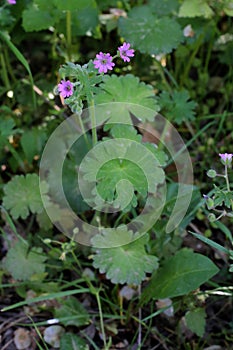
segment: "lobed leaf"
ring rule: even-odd
[[[120,35],[124,37],[126,41],[131,43],[132,47],[144,53],[156,55],[163,53],[164,54],[169,53],[179,45],[183,40],[183,34],[180,26],[175,19],[164,16],[160,16],[152,12],[152,9],[148,6],[139,6],[141,7],[136,7],[129,11],[127,19],[122,17],[119,20],[119,29]]]
[[[162,0],[164,1],[158,0],[149,0],[148,3],[149,5],[158,16],[160,16],[169,15],[177,12],[179,8],[179,1],[177,0]]]
[[[149,120],[153,120],[155,115],[160,110],[154,94],[153,87],[140,81],[139,78],[129,74],[126,75],[119,77],[115,75],[107,76],[107,75],[103,77],[103,82],[100,87],[95,98],[95,104],[100,104],[100,111],[98,114],[98,105],[96,115],[97,123],[100,124],[107,119],[104,114],[104,104],[108,104],[112,102],[118,102],[115,104],[107,105],[106,110],[110,110],[107,117],[109,123],[127,123],[131,125],[132,121],[130,116],[130,112],[141,121]]]
[[[184,0],[184,1],[181,6],[179,12],[179,16],[182,17],[203,17],[208,18],[212,16],[213,16],[214,12],[213,11],[208,4],[206,0],[191,0],[193,1],[188,0]]]
[[[4,263],[5,267],[16,280],[28,280],[32,275],[36,274],[40,274],[44,273],[45,269],[45,263],[46,257],[42,253],[42,249],[33,247],[31,250],[27,242],[23,241],[18,241],[14,246],[10,248],[5,259]]]
[[[30,211],[33,213],[41,213],[43,209],[43,205],[39,185],[39,178],[37,174],[27,174],[26,176],[20,175],[15,176],[12,180],[7,183],[4,188],[3,206],[8,210],[9,210],[14,219],[20,218],[24,219],[29,215]],[[46,196],[47,190],[48,192],[48,187],[46,183],[43,183],[41,187],[42,195]]]
[[[148,237],[149,236],[145,235],[132,242],[126,245],[113,248],[103,249],[98,249],[94,257],[93,266],[99,269],[101,273],[106,273],[106,277],[111,280],[112,283],[116,283],[125,284],[123,283],[139,285],[146,277],[146,273],[150,273],[158,267],[158,260],[156,256],[148,255],[145,249],[145,245],[148,241]],[[107,241],[112,238],[112,231],[106,230],[103,234],[103,238]],[[124,236],[128,239],[130,234],[128,231],[121,228],[121,235],[120,242]],[[114,243],[116,243],[116,234],[114,237]]]
[[[193,101],[189,101],[190,97],[188,92],[187,90],[184,90],[180,91],[174,91],[170,94],[169,92],[165,91],[162,92],[159,97],[159,103],[164,114],[169,120],[176,123],[180,125],[182,122],[195,120],[194,119],[195,114],[194,110],[197,104]]]

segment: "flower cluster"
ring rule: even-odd
[[[130,61],[130,57],[134,57],[134,50],[130,48],[130,44],[125,42],[122,46],[118,47],[118,53],[116,56],[112,57],[109,53],[105,53],[107,54],[100,52],[100,53],[96,55],[96,58],[93,63],[95,68],[98,69],[99,73],[107,73],[108,70],[112,70],[115,65],[112,61],[116,57],[121,57],[125,63]]]
[[[109,54],[111,53],[106,53],[100,52],[97,54],[95,60],[93,61],[94,67],[99,70],[97,71],[100,73],[107,73],[108,70],[112,70],[115,65],[113,61],[114,58],[119,57],[125,62],[130,62],[130,58],[134,56],[134,49],[130,49],[130,44],[128,43],[123,43],[123,45],[119,47],[117,53],[114,57]],[[58,85],[58,90],[61,96],[64,98],[70,97],[73,93],[74,92],[73,88],[73,84],[68,80],[61,80],[61,81]],[[15,0],[8,0],[9,3],[15,3]]]

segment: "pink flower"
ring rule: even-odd
[[[222,164],[228,167],[231,167],[233,154],[223,153],[225,154],[219,154],[219,155],[221,159]]]
[[[105,54],[105,53],[100,52],[100,53],[96,55],[96,58],[93,63],[94,63],[95,68],[99,70],[99,73],[106,73],[108,69],[109,70],[112,70],[114,65],[116,64],[112,62],[112,56],[108,53]]]
[[[67,98],[65,97],[70,97],[73,93],[73,84],[68,80],[69,81],[62,80],[61,81],[58,85],[58,90],[60,93],[62,97]]]
[[[119,53],[120,51],[120,56],[124,61],[125,62],[129,62],[130,60],[129,56],[130,57],[133,57],[134,55],[134,49],[130,49],[130,44],[128,43],[123,43],[123,45],[119,47],[118,46]]]
[[[7,0],[8,4],[14,5],[15,3],[16,5],[16,0]]]
[[[223,153],[225,154],[219,154],[220,157],[223,162],[225,163],[229,162],[228,163],[232,161],[233,154]]]

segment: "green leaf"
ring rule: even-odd
[[[141,7],[136,7],[129,11],[127,19],[122,17],[119,20],[119,29],[120,35],[124,37],[127,42],[130,42],[133,48],[144,53],[157,55],[162,53],[164,54],[169,53],[183,41],[183,34],[180,26],[174,18],[169,18],[164,16],[160,17],[152,12],[150,6],[139,6]]]
[[[11,13],[9,9],[1,7],[0,10],[0,21],[1,31],[5,26],[6,30],[8,28],[14,23],[15,19],[15,18],[11,16]]]
[[[43,131],[36,128],[33,128],[33,129],[25,131],[22,136],[20,142],[22,146],[26,159],[29,163],[32,163],[34,156],[37,155],[41,154],[42,149],[44,144],[45,144],[47,137],[46,133]]]
[[[193,1],[188,0],[184,0],[184,1],[181,6],[179,12],[179,16],[182,17],[202,17],[209,18],[209,17],[213,16],[214,13],[208,4],[206,0],[191,0]]]
[[[136,129],[132,126],[131,125],[119,124],[113,124],[111,127],[110,133],[113,138],[121,138],[131,140],[133,140],[137,142],[141,142],[142,138],[142,135],[138,134]],[[105,131],[107,129],[106,127]]]
[[[123,283],[139,285],[141,281],[145,279],[146,273],[150,273],[158,267],[158,259],[154,256],[146,254],[145,245],[148,240],[148,236],[145,235],[130,243],[123,246],[112,248],[98,249],[94,257],[93,266],[99,269],[101,273],[106,273],[106,277],[111,280],[112,283],[118,283],[125,284]],[[133,235],[123,227],[116,229],[116,234],[114,235],[111,230],[106,229],[103,233],[102,239],[97,236],[93,239],[93,243],[98,243],[111,242],[115,245],[118,243],[126,242]],[[119,234],[119,239],[117,235],[117,234]]]
[[[101,209],[106,205],[105,201],[107,200],[109,205],[127,211],[129,205],[136,206],[137,202],[136,191],[141,197],[145,198],[148,193],[156,193],[158,183],[163,183],[165,178],[163,169],[161,169],[157,156],[149,150],[143,145],[132,140],[119,138],[98,143],[95,148],[90,151],[83,161],[79,169],[79,175],[81,180],[81,191],[89,205],[97,209]]]
[[[0,148],[3,148],[8,142],[8,137],[17,133],[17,131],[19,130],[15,129],[15,123],[13,119],[11,118],[1,118],[0,121]]]
[[[67,333],[63,335],[62,336],[60,342],[60,350],[89,350],[89,347],[83,339],[72,333]]]
[[[179,8],[179,4],[178,0],[162,0],[164,1],[158,0],[149,0],[148,4],[152,9],[158,16],[162,16],[171,14],[176,13]]]
[[[96,7],[96,3],[95,0],[65,0],[67,1],[61,0],[53,0],[58,9],[64,11],[69,11],[80,10],[87,7]]]
[[[108,122],[127,123],[132,123],[129,112],[135,115],[139,119],[143,121],[148,120],[153,120],[155,116],[155,113],[159,111],[159,107],[154,94],[153,87],[142,82],[140,82],[139,78],[129,74],[119,77],[115,75],[107,76],[109,75],[104,76],[102,85],[100,83],[100,88],[95,98],[96,105],[113,102],[118,102],[115,104],[105,106],[107,110],[111,109],[107,115]],[[100,106],[100,111],[98,114],[98,105],[96,115],[97,123],[102,123],[106,118],[104,112],[104,106]]]
[[[21,280],[25,280],[30,279],[31,275],[37,274],[44,273],[45,269],[45,263],[46,257],[42,253],[42,249],[33,247],[34,248],[30,249],[28,244],[22,241],[18,241],[14,246],[10,248],[5,259],[4,264],[6,269],[10,272],[14,279]]]
[[[55,317],[59,319],[60,321],[64,326],[68,326],[73,325],[78,327],[80,326],[87,325],[89,322],[90,318],[86,310],[83,306],[76,298],[71,296],[72,297],[68,297],[65,301],[62,301],[62,304],[60,308],[56,308],[55,311]]]
[[[38,8],[39,7],[34,4],[30,4],[27,9],[24,10],[22,16],[23,21],[22,25],[26,32],[37,31],[43,30],[48,28],[54,25],[57,19],[54,15],[46,10],[42,10]]]
[[[229,16],[233,16],[233,4],[232,0],[225,0],[223,6],[223,11]]]
[[[166,262],[155,274],[152,278],[150,283],[145,290],[142,296],[142,300],[147,301],[151,298],[159,299],[176,297],[177,296],[184,295],[198,288],[202,284],[207,281],[218,272],[218,269],[212,261],[203,255],[194,253],[191,251],[186,249],[182,249],[173,257]]]
[[[193,101],[189,101],[190,97],[188,92],[187,90],[183,90],[181,91],[174,91],[170,94],[169,92],[165,91],[162,92],[159,97],[159,103],[161,107],[162,111],[163,114],[171,121],[176,123],[180,125],[182,122],[186,121],[190,121],[194,120],[194,116],[195,114],[194,110],[197,104]]]
[[[229,254],[229,250],[223,246],[213,241],[206,237],[201,235],[194,232],[188,231],[197,238],[201,240],[203,242],[207,244],[215,249],[219,250],[226,254]]]
[[[135,238],[133,231],[129,231],[125,225],[122,225],[116,228],[107,228],[102,230],[100,235],[99,233],[94,237],[93,237],[91,241],[93,246],[99,248],[109,248],[121,246],[131,243]]]
[[[196,308],[195,310],[189,311],[185,314],[185,320],[188,328],[193,332],[200,337],[201,337],[204,335],[206,322],[205,320],[206,314],[204,309],[202,308]]]
[[[3,206],[9,210],[14,219],[20,218],[25,219],[29,214],[29,210],[33,213],[40,213],[43,209],[43,205],[39,185],[39,178],[37,174],[27,174],[26,176],[20,175],[15,176],[12,180],[7,183],[4,188]],[[47,186],[44,182],[41,187],[42,195],[46,196],[48,190]]]

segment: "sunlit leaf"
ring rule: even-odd
[[[191,0],[193,1],[188,0],[184,0],[184,1],[181,6],[179,12],[179,16],[182,17],[204,17],[208,18],[211,17],[214,13],[213,11],[208,4],[206,0]]]

